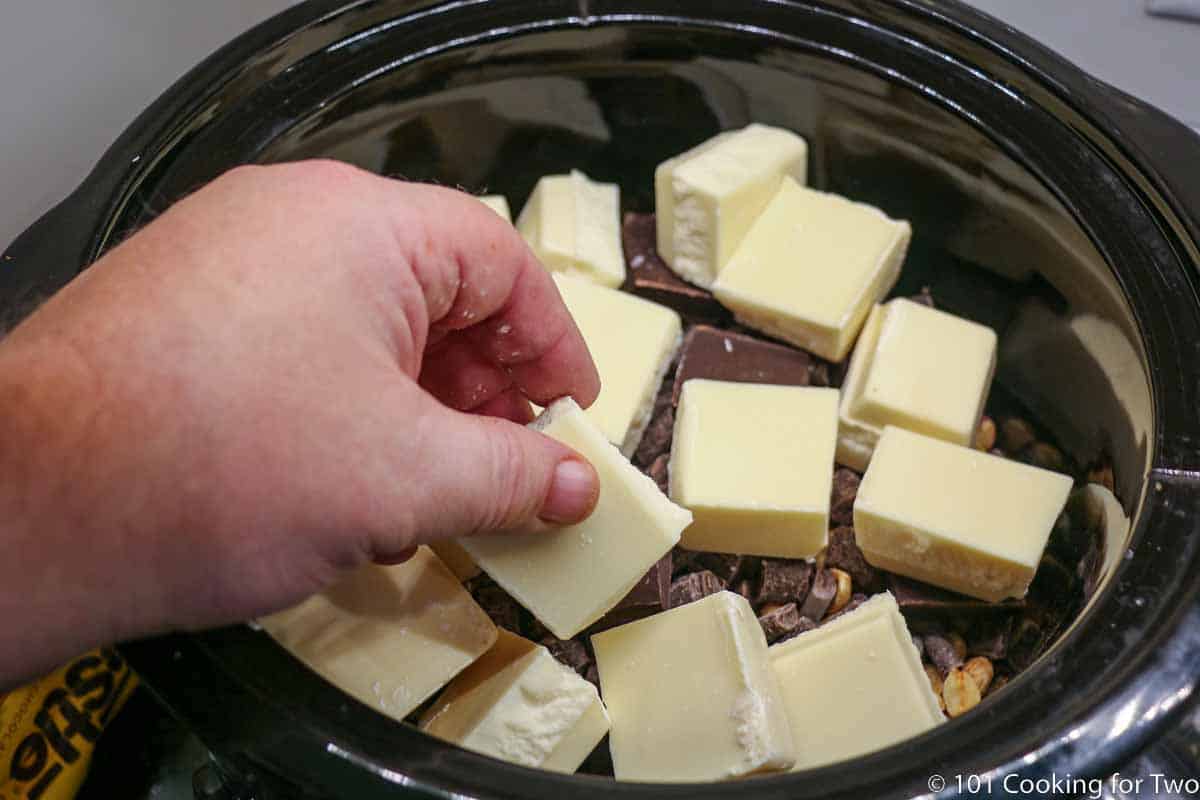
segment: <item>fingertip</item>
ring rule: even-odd
[[[598,475],[591,464],[576,455],[560,461],[555,468],[550,486],[538,517],[547,522],[562,524],[574,524],[586,519],[594,510],[599,498],[600,488]]]

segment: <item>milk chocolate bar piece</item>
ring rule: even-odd
[[[724,587],[719,578],[707,569],[682,576],[673,582],[670,588],[669,597],[670,607],[673,608],[693,602],[721,591]]]
[[[886,579],[887,588],[893,595],[908,620],[923,620],[953,618],[959,619],[1006,615],[1021,611],[1027,605],[1024,599],[1009,599],[999,603],[991,603],[956,593],[888,572]]]
[[[793,560],[763,559],[760,585],[758,597],[759,603],[775,603],[782,604],[798,602],[807,596],[812,580],[813,566],[805,561]]]
[[[703,325],[696,325],[685,336],[675,377],[673,401],[677,405],[684,382],[690,379],[700,378],[741,383],[759,383],[796,386],[810,386],[813,358],[806,352],[790,347],[769,342],[750,336]]]
[[[658,253],[656,242],[656,218],[654,214],[626,212],[622,221],[622,241],[627,267],[626,279],[622,289],[673,309],[690,322],[706,321],[720,324],[732,320],[732,315],[716,301],[711,292],[686,282],[671,270]]]
[[[802,631],[806,618],[802,617],[795,602],[780,606],[760,615],[758,619],[768,642],[773,643],[791,635],[796,635]]]
[[[850,575],[854,586],[864,591],[872,591],[879,587],[881,580],[880,573],[868,563],[857,545],[853,527],[841,526],[830,531],[826,554],[825,566],[841,569]]]
[[[813,579],[812,586],[800,609],[801,615],[817,621],[823,617],[831,604],[837,592],[837,580],[830,570],[826,569],[816,571]]]

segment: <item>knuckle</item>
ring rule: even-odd
[[[483,528],[501,530],[511,528],[531,518],[536,512],[541,498],[537,489],[535,471],[530,469],[524,448],[515,432],[498,421],[491,423],[489,477],[493,490],[491,494],[493,500],[480,522]]]

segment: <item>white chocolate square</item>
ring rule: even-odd
[[[690,782],[724,780],[766,771],[790,769],[796,755],[776,676],[770,668],[765,637],[746,599],[726,590],[694,602],[592,636],[603,696],[611,718],[610,745],[616,779],[654,782],[675,781]]]
[[[695,550],[796,558],[814,557],[826,544],[836,435],[838,394],[836,389],[753,384],[694,379],[684,382],[677,411],[669,471],[671,499],[692,511],[695,521],[684,531],[680,545]]]
[[[501,195],[486,195],[482,196],[478,196],[478,200],[488,207],[508,222],[512,222],[511,214],[509,205],[505,196]]]
[[[818,767],[864,755],[926,732],[945,720],[896,601],[889,592],[873,596],[856,609],[810,631],[769,648],[771,664],[777,675],[798,756],[793,771]]]
[[[473,751],[521,765],[568,773],[574,772],[609,730],[609,718],[594,686],[554,658],[545,647],[501,629],[495,646],[454,679],[420,719],[420,728],[430,734]]]
[[[292,608],[260,620],[262,628],[317,673],[358,700],[400,721],[492,646],[498,636],[496,627],[454,576],[427,547],[420,547],[412,558],[399,566],[366,566],[344,578],[334,586]]]
[[[628,458],[634,453],[651,418],[656,394],[681,342],[682,320],[675,311],[642,298],[565,275],[556,275],[555,279],[562,297],[587,343],[601,379],[601,394],[586,412],[608,439]]]
[[[964,446],[971,444],[987,397],[995,367],[997,335],[988,327],[899,297],[873,309],[859,336],[843,386],[839,418],[838,462],[861,471],[865,469],[884,425],[890,424]]]
[[[1073,482],[1070,477],[886,425],[858,491],[853,511],[857,542],[869,564],[931,584],[991,602],[1024,596],[1036,571],[1054,523],[1064,507]]]
[[[793,132],[753,123],[743,129],[723,133],[659,165],[655,173],[658,254],[683,278],[703,287],[709,287],[774,194],[786,174],[803,184],[806,178],[807,143]]]
[[[690,523],[692,514],[668,501],[651,479],[640,472],[611,445],[571,398],[562,398],[546,409],[530,426],[566,444],[587,458],[600,476],[601,492],[593,514],[581,523],[547,531],[540,529],[458,539],[459,543],[487,574],[561,639],[571,638],[614,607],[658,559],[677,543],[681,530]]]
[[[620,206],[618,185],[592,182],[581,172],[574,170],[570,174],[546,176],[540,179],[517,219],[516,226],[534,253],[549,271],[568,273],[611,288],[619,287],[625,279],[625,266],[620,235]]]
[[[801,347],[832,361],[841,361],[848,352],[872,305],[882,299],[896,282],[912,234],[908,222],[892,220],[876,208],[832,194],[811,190],[788,178],[753,225],[712,287],[715,295],[743,324]]]

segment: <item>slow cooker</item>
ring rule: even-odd
[[[322,156],[342,159],[384,174],[503,194],[518,208],[540,175],[579,167],[598,180],[619,182],[627,209],[652,210],[651,177],[655,164],[716,132],[757,121],[791,128],[809,139],[813,185],[867,201],[913,223],[915,238],[898,293],[931,286],[953,312],[990,324],[1002,334],[997,385],[1032,409],[1081,463],[1100,452],[1113,461],[1117,495],[1132,524],[1109,541],[1100,582],[1075,623],[997,697],[927,734],[845,765],[716,785],[643,785],[528,770],[446,745],[373,712],[326,684],[261,633],[244,626],[129,643],[121,648],[160,700],[192,728],[253,797],[372,798],[394,797],[857,798],[1004,794],[1024,778],[1104,776],[1127,762],[1177,721],[1195,700],[1200,664],[1200,138],[1163,114],[1101,83],[1008,27],[957,2],[924,0],[309,0],[241,36],[184,77],[131,125],[78,190],[15,241],[0,262],[0,310],[19,316],[179,197],[235,165]]]

